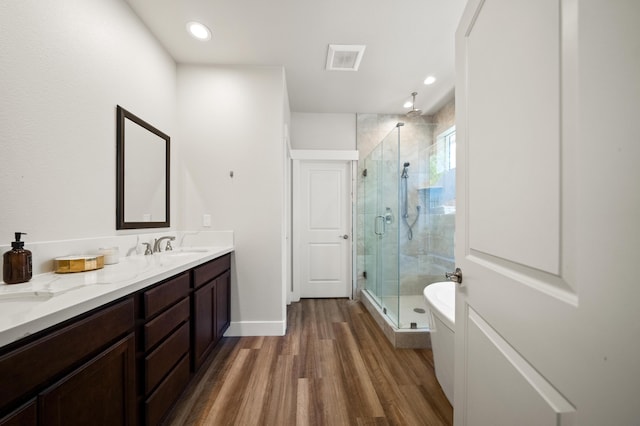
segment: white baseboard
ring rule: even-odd
[[[284,336],[286,333],[286,321],[241,321],[239,322],[232,322],[223,336],[228,337],[264,336]]]

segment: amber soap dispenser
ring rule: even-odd
[[[13,249],[3,254],[3,281],[7,284],[15,284],[29,281],[32,277],[32,255],[31,251],[24,249],[24,242],[20,241],[22,235],[26,235],[26,233],[20,232],[15,232],[15,241],[11,243]]]

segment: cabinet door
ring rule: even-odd
[[[34,399],[21,407],[17,409],[0,420],[0,426],[37,426],[37,409],[36,400]]]
[[[217,342],[221,338],[228,327],[230,322],[230,300],[229,296],[230,290],[230,272],[228,271],[216,280],[215,288],[216,286],[215,295],[215,341]]]
[[[134,335],[130,334],[78,368],[39,395],[39,403],[41,423],[45,425],[131,425],[135,424],[135,345]]]
[[[198,368],[207,354],[211,346],[215,336],[214,319],[215,294],[214,290],[215,280],[194,291],[193,295],[194,301],[193,310],[193,330],[194,334],[193,343],[193,357],[194,369]]]
[[[63,373],[98,351],[107,344],[125,335],[134,327],[134,301],[130,298],[93,313],[79,320],[70,322],[67,326],[52,332],[46,332],[38,339],[22,346],[0,357],[0,410],[23,396],[35,394],[42,384]]]

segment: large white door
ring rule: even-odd
[[[296,237],[294,256],[294,274],[300,279],[300,297],[314,298],[335,297],[351,297],[351,165],[351,161],[299,161],[296,185],[296,208],[294,212]]]
[[[457,291],[454,418],[457,425],[640,425],[640,285],[635,269],[640,260],[640,165],[640,2],[633,0],[469,0],[456,37],[457,191],[456,258],[464,279]]]

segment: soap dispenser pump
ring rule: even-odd
[[[20,232],[15,232],[15,241],[11,243],[12,249],[4,254],[3,259],[3,281],[7,284],[15,284],[29,281],[32,277],[32,255],[31,251],[24,249],[24,242],[20,241],[22,235],[26,235],[26,233]]]

